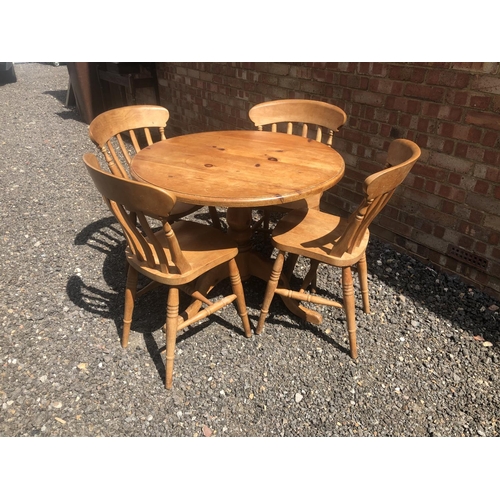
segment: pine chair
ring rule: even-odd
[[[303,137],[310,137],[319,142],[324,142],[331,147],[333,143],[334,134],[345,124],[347,117],[342,109],[334,105],[319,101],[303,99],[286,99],[266,102],[255,105],[249,111],[249,117],[259,130],[264,130],[264,126],[270,126],[271,132],[284,132],[288,134],[298,133]],[[273,207],[271,211],[285,213],[294,209],[305,209],[304,201],[283,204],[278,207]],[[270,210],[263,207],[264,216],[254,225],[254,229],[258,229],[263,224],[265,232],[269,232],[269,222]],[[306,198],[307,208],[319,209],[322,193]]]
[[[175,196],[157,187],[110,174],[102,170],[95,155],[88,153],[83,158],[92,180],[121,226],[127,242],[125,254],[128,265],[128,271],[126,283],[122,346],[127,348],[135,299],[141,293],[136,291],[139,272],[156,283],[169,285],[166,326],[166,374],[165,385],[168,390],[172,385],[174,357],[177,332],[228,305],[235,300],[238,312],[242,320],[245,336],[250,338],[251,332],[241,280],[235,258],[238,252],[237,245],[224,233],[209,225],[182,220],[175,222],[175,232],[167,220],[176,201]],[[196,288],[196,278],[219,266],[227,266],[233,293],[213,302]],[[206,305],[198,311],[192,309],[190,314],[179,314],[179,290],[192,296],[192,306],[195,302]],[[164,221],[162,228],[154,232],[148,222],[147,216]]]
[[[90,138],[103,154],[110,170],[113,174],[123,178],[130,178],[128,170],[134,153],[139,152],[143,147],[148,146],[159,140],[166,140],[165,128],[169,118],[169,112],[166,108],[155,105],[132,105],[106,111],[97,116],[89,125],[89,134]],[[170,215],[169,222],[173,222],[202,208],[200,206],[177,202]],[[221,228],[219,217],[215,207],[209,207],[210,216],[215,227]],[[128,146],[127,135],[132,145]]]
[[[346,219],[315,210],[303,211],[293,211],[283,217],[277,224],[272,234],[272,241],[278,252],[266,291],[257,327],[254,333],[261,334],[273,297],[277,294],[301,301],[342,308],[345,310],[351,357],[357,359],[355,308],[354,292],[351,266],[357,265],[364,312],[370,313],[367,275],[366,250],[369,240],[369,225],[386,204],[396,189],[403,181],[420,156],[420,148],[413,142],[403,139],[397,139],[391,143],[388,151],[386,168],[367,177],[364,182],[364,198],[357,209]],[[342,268],[342,282],[343,298],[341,303],[305,292],[316,273],[319,262]],[[303,256],[311,259],[311,267],[305,277],[299,291],[278,287],[286,254],[288,252],[287,267],[292,270],[299,256]]]

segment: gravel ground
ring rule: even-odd
[[[308,325],[290,316],[279,300],[275,300],[264,334],[245,339],[235,309],[231,307],[184,331],[178,338],[173,390],[165,391],[163,361],[157,350],[164,345],[161,329],[165,314],[165,289],[159,289],[137,300],[129,349],[120,348],[119,332],[123,310],[124,273],[123,238],[83,167],[82,154],[95,149],[76,110],[64,107],[68,78],[67,67],[28,63],[16,65],[17,83],[0,86],[0,171],[2,176],[1,231],[0,436],[497,436],[500,417],[499,401],[500,368],[498,302],[455,278],[438,273],[373,238],[368,251],[370,296],[373,314],[363,314],[357,293],[357,314],[359,357],[354,363],[348,355],[343,311],[321,309],[326,317],[322,326]],[[250,317],[254,327],[265,283],[252,279],[244,284]],[[338,293],[340,273],[324,269],[319,274],[319,287]]]

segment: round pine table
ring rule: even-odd
[[[174,194],[178,201],[197,205],[227,207],[228,232],[238,244],[239,252],[237,260],[242,280],[255,276],[268,281],[273,263],[251,249],[251,235],[252,209],[299,201],[315,194],[321,193],[335,185],[343,176],[345,166],[342,156],[329,146],[311,139],[289,134],[259,131],[214,131],[179,136],[155,143],[141,150],[132,160],[130,170],[134,179],[163,188]],[[309,310],[289,298],[284,302],[292,312],[312,323],[319,324],[322,318],[317,312]],[[207,286],[211,287],[223,277],[212,274],[207,278]],[[304,209],[308,208],[304,201]]]

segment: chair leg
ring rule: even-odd
[[[289,254],[284,265],[283,271],[283,275],[285,276],[288,281],[290,281],[293,274],[294,269],[298,260],[299,256],[298,254]]]
[[[125,293],[124,318],[121,345],[125,348],[128,344],[129,337],[132,319],[135,302],[138,277],[138,271],[134,267],[127,265],[128,269]]]
[[[342,277],[343,299],[344,308],[346,315],[348,335],[349,335],[350,353],[353,359],[357,359],[356,331],[355,308],[354,289],[353,285],[352,272],[350,267],[342,268]]]
[[[367,267],[366,254],[364,253],[362,257],[359,261],[357,265],[359,278],[360,282],[360,287],[362,295],[363,309],[366,314],[370,314],[370,309],[368,289],[367,271]]]
[[[167,302],[166,337],[166,360],[165,364],[166,374],[165,385],[168,390],[172,387],[173,371],[177,333],[179,306],[179,288],[172,286],[169,290]]]
[[[266,232],[269,233],[270,227],[270,213],[268,210],[264,210],[263,215],[263,227]]]
[[[248,338],[252,336],[251,326],[249,321],[244,292],[238,268],[235,259],[231,259],[228,263],[231,284],[233,292],[236,296],[236,302],[238,313],[240,317],[242,322],[245,335]]]
[[[264,298],[258,323],[255,333],[260,334],[263,329],[265,320],[269,311],[270,305],[272,301],[275,291],[278,285],[279,280],[283,266],[285,252],[279,251],[272,269],[271,275],[267,285]]]
[[[222,230],[222,226],[220,220],[216,207],[212,206],[208,207],[212,222],[214,227],[220,230]]]
[[[310,284],[312,293],[316,293],[317,270],[319,266],[320,262],[316,260],[311,260],[309,270],[304,279],[301,287],[301,291],[305,291]]]

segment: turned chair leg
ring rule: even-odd
[[[351,358],[356,359],[357,357],[356,332],[355,307],[354,290],[353,284],[352,272],[350,267],[342,268],[343,304],[346,315],[347,327],[349,339]]]
[[[284,265],[283,270],[283,274],[288,281],[290,281],[292,277],[296,264],[298,260],[299,256],[298,254],[289,254]]]
[[[232,288],[233,292],[236,296],[236,302],[238,313],[241,319],[246,338],[251,337],[252,334],[244,295],[244,292],[238,268],[235,259],[233,259],[228,262],[230,278]]]
[[[311,293],[316,293],[317,272],[320,262],[316,260],[310,260],[310,266],[309,270],[304,278],[301,288],[301,291],[305,291],[310,285],[311,289]]]
[[[212,222],[214,227],[220,230],[222,230],[222,226],[220,220],[216,207],[212,206],[208,207]]]
[[[357,265],[358,272],[360,283],[360,287],[362,295],[363,309],[365,313],[369,314],[370,312],[369,296],[368,291],[367,268],[366,254],[364,253],[362,257],[359,261]]]
[[[267,285],[262,306],[258,324],[255,331],[256,334],[260,334],[263,329],[265,320],[269,311],[270,305],[272,301],[275,291],[278,285],[279,280],[283,266],[285,252],[279,251],[272,269],[271,275]]]
[[[173,371],[178,323],[179,303],[179,288],[172,286],[169,290],[167,302],[167,315],[165,331],[166,329],[166,357],[165,366],[166,374],[165,383],[166,389],[170,389],[172,387],[173,375]]]
[[[121,345],[125,348],[128,344],[130,331],[136,295],[138,276],[138,271],[128,264],[127,278],[126,283],[125,296],[124,315],[122,336]]]

